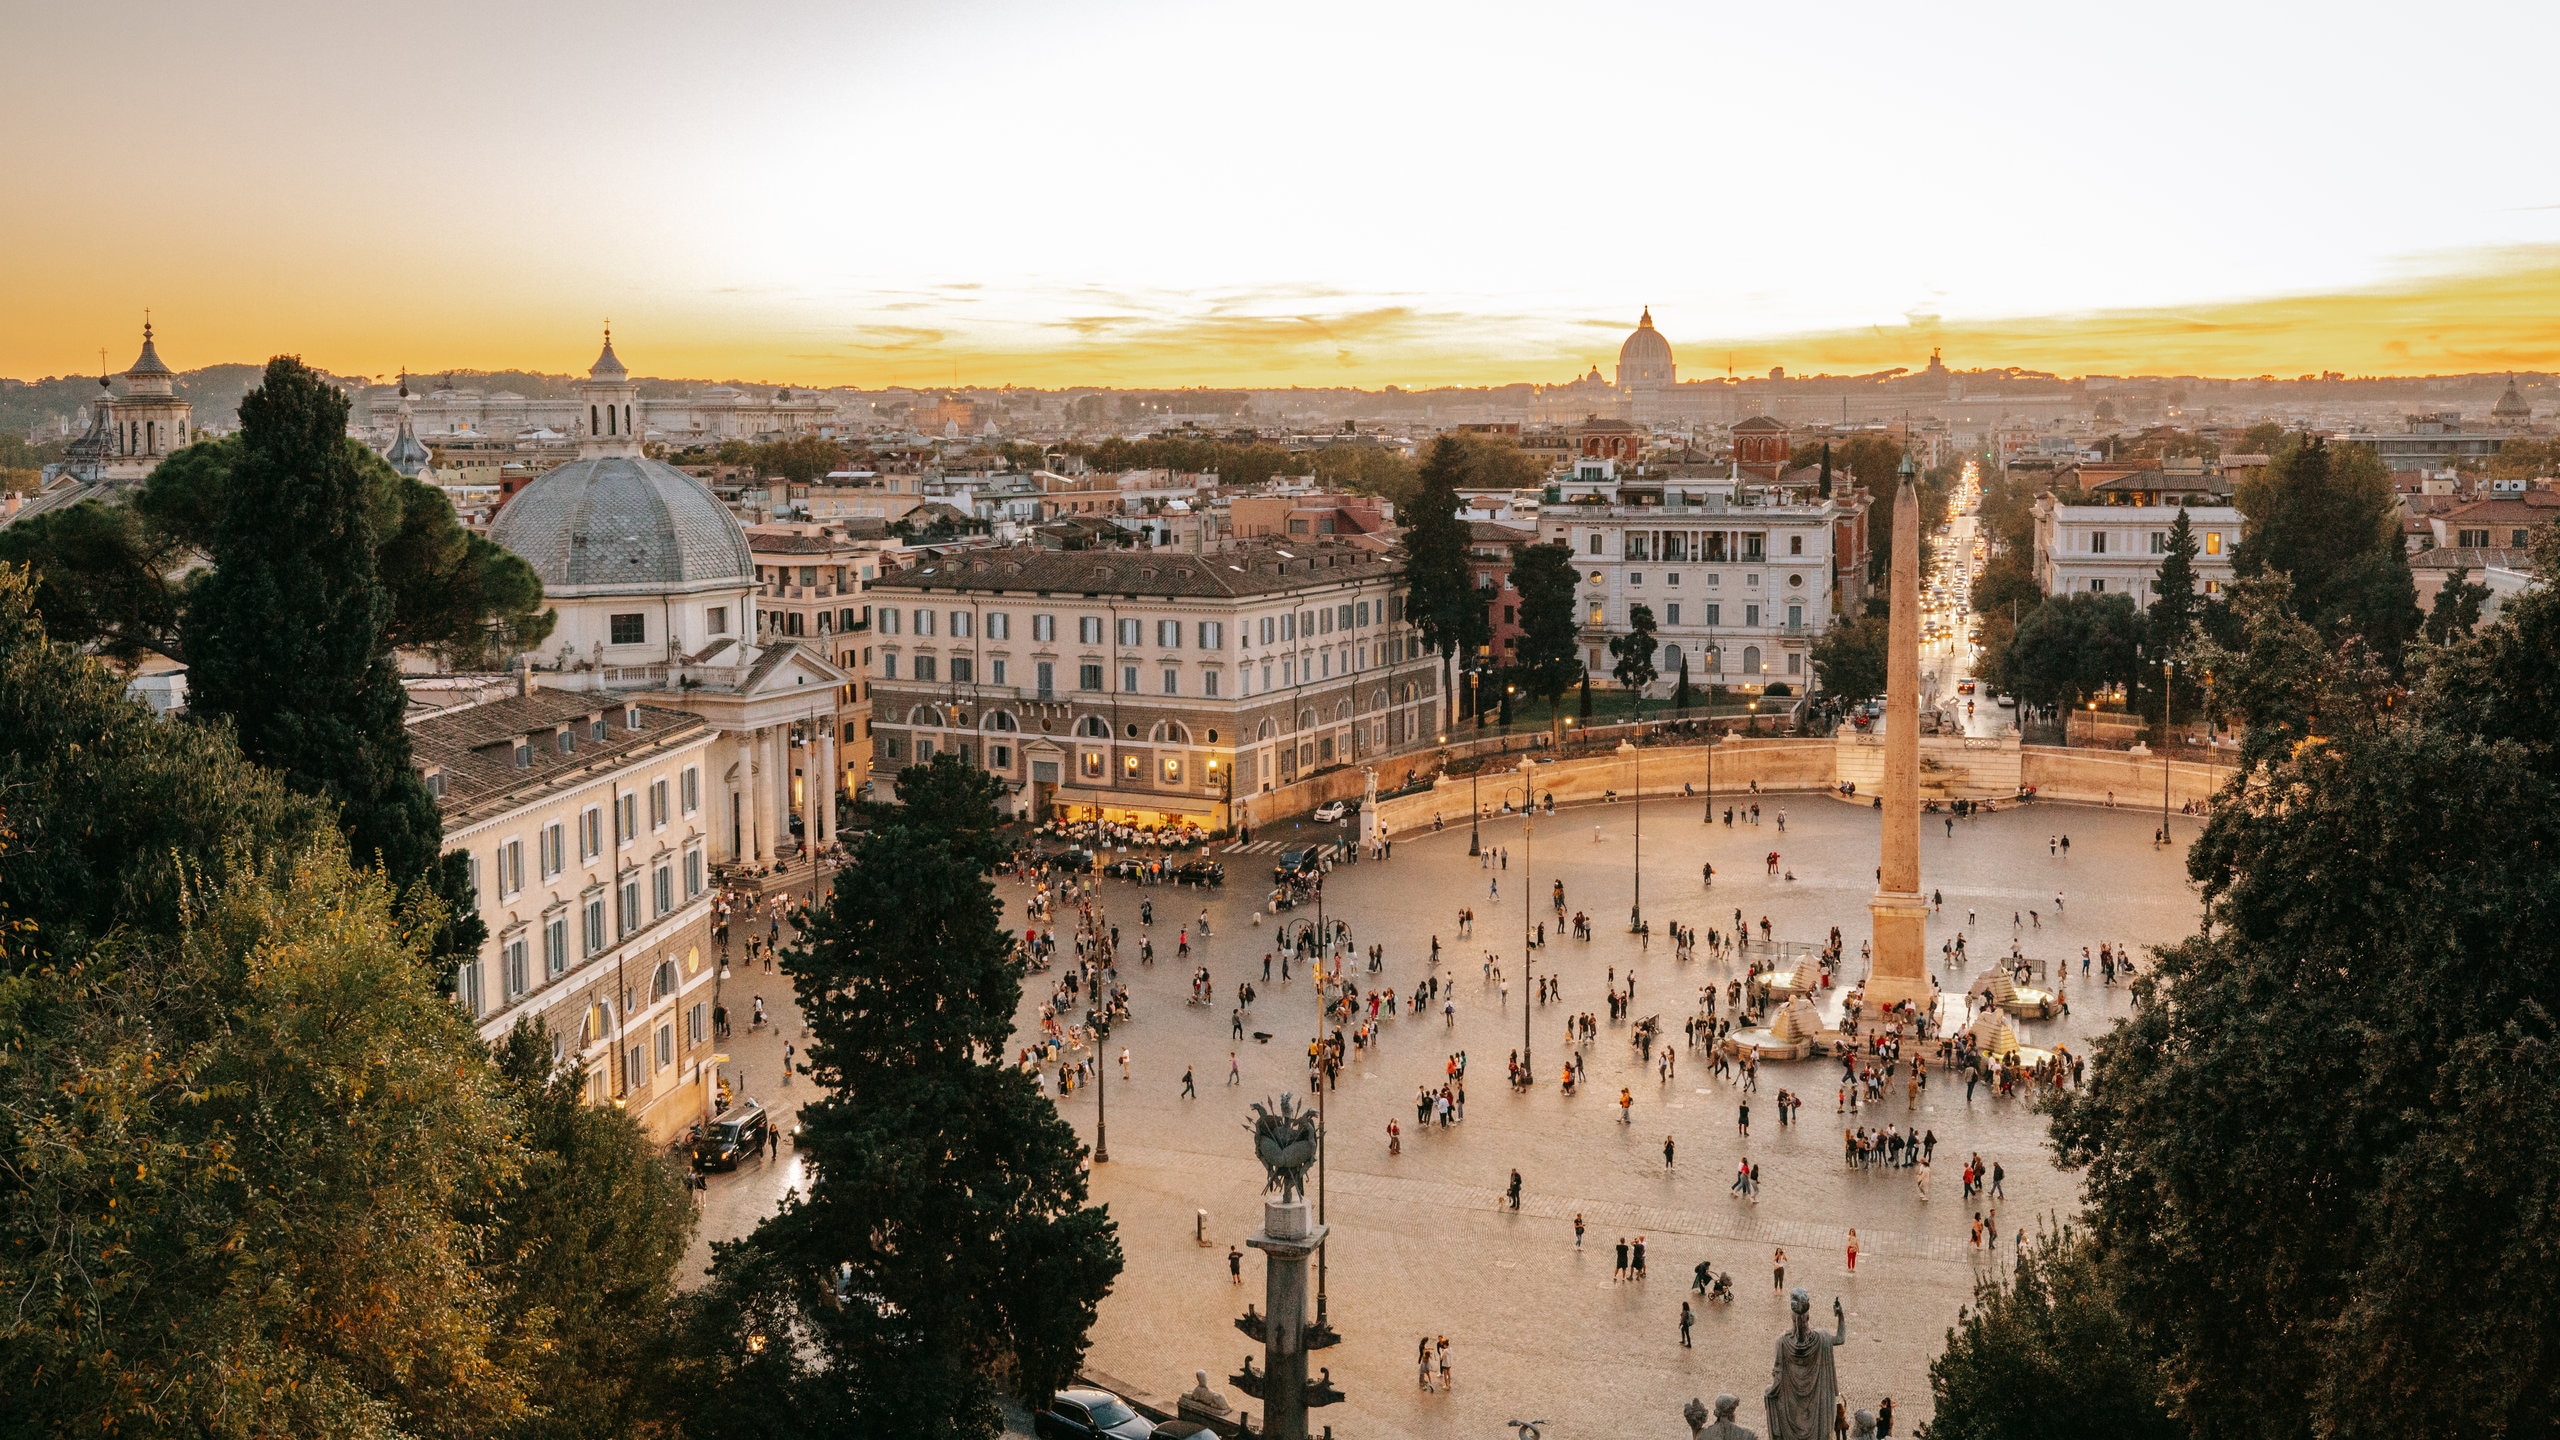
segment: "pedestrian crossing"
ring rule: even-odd
[[[1221,853],[1275,854],[1284,849],[1296,847],[1290,842],[1285,840],[1264,840],[1248,843],[1239,841],[1229,843]]]

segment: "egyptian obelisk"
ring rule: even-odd
[[[1918,561],[1920,525],[1912,461],[1904,458],[1892,514],[1884,779],[1879,888],[1871,901],[1872,959],[1863,998],[1871,1008],[1911,999],[1925,1006],[1932,994],[1925,959],[1926,899],[1919,886],[1919,634]]]

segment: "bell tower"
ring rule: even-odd
[[[609,323],[605,329],[603,349],[586,378],[573,386],[585,408],[580,458],[642,455],[636,387],[612,349]]]
[[[174,392],[175,375],[157,353],[152,324],[146,319],[141,353],[123,376],[126,386],[124,394],[105,399],[110,423],[110,451],[104,478],[119,481],[141,481],[170,453],[191,441],[191,404]]]

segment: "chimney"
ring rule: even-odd
[[[519,656],[513,663],[517,680],[517,693],[519,697],[529,697],[540,687],[528,656]]]

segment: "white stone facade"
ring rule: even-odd
[[[2047,495],[2035,507],[2035,567],[2040,587],[2049,597],[2075,593],[2131,594],[2138,608],[2147,608],[2155,595],[2155,584],[2179,507],[2167,505],[2064,505]],[[2219,597],[2233,577],[2232,558],[2242,532],[2241,512],[2228,505],[2185,506],[2197,546],[2194,566],[2201,594]]]

